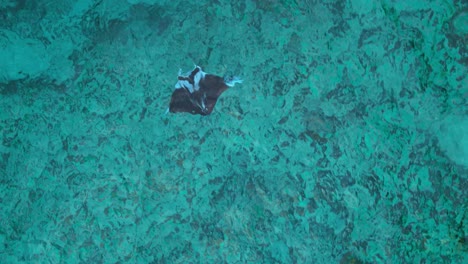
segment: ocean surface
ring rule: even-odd
[[[261,0],[175,1],[163,0],[0,0],[0,263],[357,263],[468,263],[468,1],[387,0],[373,1]],[[216,76],[239,76],[244,81],[222,93],[211,115],[204,116],[187,113],[166,113],[180,70],[187,73],[196,65]]]

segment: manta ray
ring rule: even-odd
[[[238,77],[234,76],[234,77],[225,78],[210,74],[205,73],[200,66],[196,66],[193,70],[184,75],[179,71],[177,83],[175,85],[175,89],[172,94],[168,110],[168,112],[177,113],[186,112],[195,115],[203,115],[205,116],[211,114],[220,95],[230,87],[232,87],[237,83],[242,83],[242,80]]]

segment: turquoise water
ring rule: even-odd
[[[0,0],[0,263],[468,263],[468,210],[468,5],[466,1],[291,1],[200,1],[136,0],[28,1]],[[211,115],[165,114],[180,68],[186,73],[196,64],[207,72],[221,76],[232,74],[241,76],[244,82],[224,92]]]

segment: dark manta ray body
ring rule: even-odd
[[[218,98],[224,91],[238,83],[242,82],[239,78],[235,77],[228,80],[221,77],[203,72],[200,66],[196,66],[188,75],[184,76],[179,72],[178,81],[175,86],[175,90],[172,94],[171,100],[168,111],[173,113],[186,112],[193,114],[208,115],[212,112]]]

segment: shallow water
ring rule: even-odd
[[[171,1],[141,0],[23,1],[0,0],[0,263],[468,263],[468,210],[468,73],[468,4],[464,1],[246,1]],[[190,71],[195,63],[211,74],[241,76],[244,82],[224,92],[211,115],[165,114],[179,71]]]

